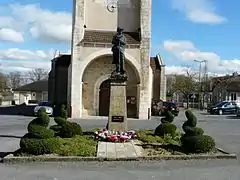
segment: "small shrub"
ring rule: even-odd
[[[60,117],[63,117],[61,118],[67,119],[68,118],[67,111],[65,105],[61,105],[60,113]]]
[[[33,155],[38,155],[49,154],[54,152],[54,150],[51,144],[49,143],[44,139],[36,139],[26,138],[22,138],[20,141],[20,146],[23,151],[24,152]]]
[[[138,130],[140,131],[136,131],[138,139],[143,142],[146,143],[162,143],[164,142],[162,138],[158,136],[155,136],[151,130]]]
[[[163,136],[168,134],[172,136],[173,138],[175,135],[175,134],[177,127],[175,125],[168,122],[169,123],[163,123],[159,125],[156,129],[154,134],[158,136],[164,137]]]
[[[154,134],[158,136],[163,137],[168,134],[170,134],[173,138],[175,135],[176,129],[177,129],[175,125],[171,124],[174,120],[174,115],[170,112],[172,111],[166,111],[164,112],[164,116],[161,120],[161,124],[157,126],[157,128],[155,130]]]
[[[96,156],[96,147],[97,143],[92,136],[76,136],[73,138],[60,138],[58,137],[45,140],[50,143],[54,148],[54,153],[55,153],[62,156],[83,156],[81,157],[92,156],[90,157]]]
[[[29,135],[30,137],[28,138],[36,138],[45,139],[54,137],[54,131],[50,129],[48,129],[44,127],[37,125],[31,125],[29,128],[28,133],[29,131]]]
[[[61,117],[55,117],[54,120],[55,121],[57,125],[61,126],[69,121],[67,121],[67,120]]]
[[[204,153],[209,152],[215,148],[215,142],[212,137],[205,135],[199,135],[197,136],[193,136],[183,137],[182,140],[182,146],[185,151],[189,153]]]
[[[83,134],[81,126],[79,124],[71,122],[66,122],[68,123],[63,124],[61,129],[60,130],[60,136],[63,138],[70,138],[76,135],[81,135]]]

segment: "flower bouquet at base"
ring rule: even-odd
[[[125,132],[117,131],[114,130],[112,131],[105,129],[101,130],[103,131],[96,131],[95,134],[95,140],[99,141],[112,142],[126,142],[137,138],[136,132],[134,130],[130,130]]]

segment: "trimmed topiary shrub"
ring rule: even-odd
[[[54,150],[53,149],[52,145],[49,143],[44,139],[25,138],[27,137],[20,139],[20,146],[23,151],[24,152],[33,155],[40,155],[53,153]]]
[[[68,117],[66,108],[64,104],[61,105],[60,113],[60,117],[64,118],[65,119],[69,118]]]
[[[31,136],[29,137],[31,138],[38,138],[42,139],[53,138],[54,136],[54,131],[50,129],[48,129],[39,125],[34,125],[30,126],[28,131],[30,135],[33,135]]]
[[[41,108],[38,113],[38,117],[34,119],[29,123],[28,127],[29,129],[29,126],[34,125],[39,125],[44,127],[48,127],[50,120],[50,119],[45,110],[45,108]]]
[[[68,122],[64,124],[63,124],[61,129],[60,130],[59,135],[61,136],[59,137],[66,138],[70,138],[76,135],[81,135],[83,134],[81,126],[79,124],[72,122]]]
[[[161,124],[157,127],[155,131],[155,135],[163,137],[163,136],[168,134],[172,136],[173,137],[175,136],[176,128],[177,130],[176,126],[170,123],[163,123]]]
[[[214,149],[215,147],[215,142],[213,138],[204,134],[204,132],[202,128],[196,127],[197,123],[197,119],[195,115],[189,110],[188,109],[185,113],[187,120],[183,125],[182,128],[185,133],[181,138],[181,140],[182,146],[185,151],[189,153],[205,153],[210,151]]]
[[[184,146],[184,148],[187,152],[192,153],[206,153],[214,149],[215,147],[215,142],[211,136],[203,135],[199,135],[195,136],[189,136],[182,139],[182,142]]]
[[[57,125],[54,125],[49,128],[52,129],[55,133],[56,136],[59,136],[60,135],[60,131],[62,128],[62,126],[68,122],[67,119],[67,112],[65,108],[65,105],[61,105],[61,109],[60,107],[59,109],[60,106],[58,106],[57,111],[57,117],[54,118],[54,120]]]
[[[177,129],[175,125],[174,124],[170,124],[174,121],[174,116],[170,111],[166,111],[164,114],[164,116],[161,120],[161,124],[156,128],[154,133],[155,135],[163,137],[168,134],[172,136],[173,137],[174,137],[176,133],[176,129]]]
[[[50,120],[48,115],[46,113],[44,108],[42,108],[39,110],[38,117],[32,120],[28,125],[27,130],[28,128],[28,133],[23,136],[20,141],[20,146],[22,151],[29,154],[35,155],[39,155],[48,154],[53,152],[53,149],[51,145],[45,140],[54,137],[54,131],[50,129],[47,128]]]
[[[63,124],[67,123],[67,120],[61,117],[55,117],[54,120],[57,125],[62,126]]]

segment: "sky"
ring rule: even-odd
[[[239,21],[240,13],[239,8],[240,2],[236,0],[231,0],[231,2],[216,0],[152,0],[152,37],[151,56],[159,54],[166,66],[166,70],[167,74],[175,73],[180,74],[184,72],[187,66],[197,70],[200,64],[193,61],[195,60],[207,60],[208,71],[216,75],[238,72],[240,68],[240,40],[240,30]],[[51,60],[54,56],[56,50],[62,53],[70,53],[72,14],[72,0],[2,0],[0,2],[0,71],[6,72],[17,71],[27,71],[33,68],[44,68],[49,69],[51,65]]]

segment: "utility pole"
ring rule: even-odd
[[[201,108],[201,99],[202,101],[201,97],[202,98],[201,94],[202,88],[201,73],[202,67],[202,63],[205,63],[205,73],[206,71],[206,60],[195,60],[193,61],[199,63],[199,84],[198,95],[199,93],[198,105],[199,111]]]

